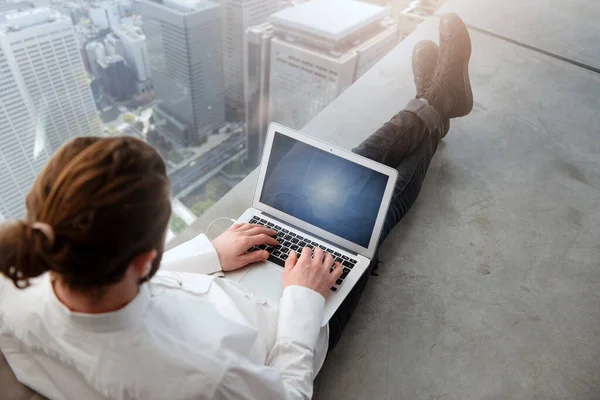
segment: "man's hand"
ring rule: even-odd
[[[258,245],[265,244],[276,246],[279,244],[273,237],[277,232],[262,226],[253,224],[244,223],[242,224],[234,224],[228,230],[212,241],[212,243],[217,252],[221,266],[223,271],[232,271],[245,266],[251,263],[265,260],[269,257],[269,253],[264,250],[258,250],[248,253],[246,252],[252,247]]]
[[[322,249],[317,246],[314,250],[314,255],[311,259],[312,250],[306,246],[302,251],[299,260],[295,251],[291,251],[286,261],[283,276],[284,288],[289,286],[296,285],[306,287],[313,290],[326,297],[337,279],[341,276],[343,268],[339,263],[334,263],[333,257],[329,254],[325,255]],[[334,269],[330,272],[331,267],[335,265]]]

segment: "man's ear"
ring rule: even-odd
[[[158,254],[157,250],[153,249],[140,254],[134,258],[130,264],[130,268],[132,268],[139,277],[140,279],[146,277],[150,272],[152,267],[152,263],[156,258]]]

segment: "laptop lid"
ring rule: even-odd
[[[275,123],[270,123],[261,162],[258,181],[253,201],[253,207],[339,246],[371,259],[376,249],[397,178],[397,170]]]

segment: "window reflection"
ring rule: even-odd
[[[29,2],[3,2],[0,9],[0,219],[18,218],[24,214],[24,198],[37,174],[56,149],[72,137],[86,135],[131,135],[145,140],[157,148],[166,161],[172,184],[173,211],[169,238],[184,230],[258,165],[268,124],[274,120],[295,129],[301,129],[374,65],[440,5],[441,1],[375,0],[244,0],[113,0],[99,1],[33,0]]]

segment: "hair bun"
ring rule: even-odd
[[[48,260],[46,253],[53,244],[45,234],[38,229],[34,229],[23,221],[19,221],[6,222],[0,226],[0,272],[13,281],[18,288],[23,288],[29,286],[29,279],[39,276],[51,269]]]
[[[35,222],[31,225],[31,229],[34,231],[39,231],[45,236],[49,243],[50,248],[54,245],[55,239],[55,234],[54,230],[49,224],[41,222]]]

